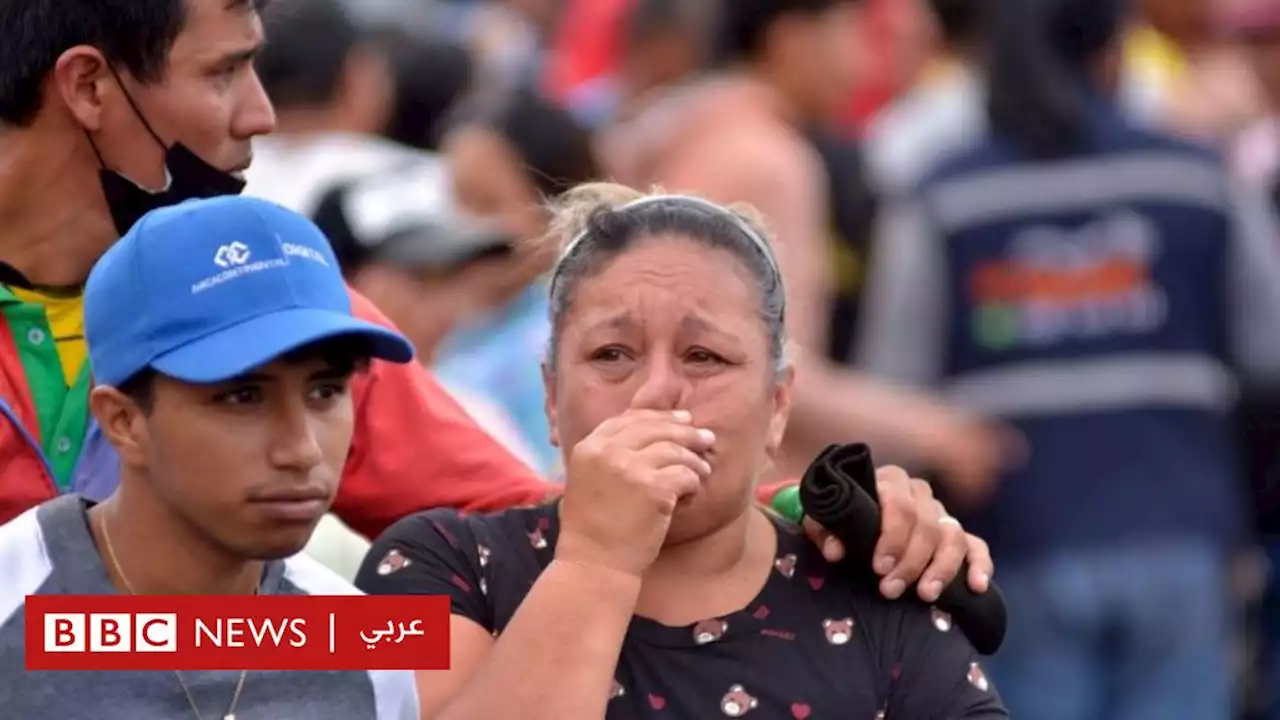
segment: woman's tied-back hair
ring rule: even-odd
[[[603,270],[608,263],[647,238],[662,235],[679,235],[704,246],[725,250],[738,259],[754,281],[760,296],[759,312],[767,330],[773,367],[779,372],[786,368],[785,289],[769,236],[756,212],[748,207],[725,207],[692,195],[646,194],[623,186],[606,183],[590,183],[576,187],[558,198],[553,205],[553,217],[548,238],[561,251],[550,280],[550,310],[552,329],[547,364],[554,369],[562,321],[581,282]]]

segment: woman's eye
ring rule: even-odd
[[[705,364],[721,362],[721,358],[713,353],[703,349],[696,349],[689,352],[687,356],[687,361],[697,364]]]
[[[625,354],[621,348],[615,347],[605,347],[594,352],[591,357],[592,361],[615,362],[625,359]]]

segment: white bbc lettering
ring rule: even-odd
[[[84,652],[86,648],[86,618],[84,614],[49,613],[44,616],[44,651],[49,652]]]
[[[214,261],[218,266],[225,268],[243,265],[248,262],[251,254],[249,248],[241,242],[237,241],[219,247],[215,254]]]
[[[126,613],[102,613],[89,615],[89,652],[129,652],[131,648],[132,629],[131,616]]]
[[[209,646],[218,648],[273,647],[280,647],[287,642],[289,646],[297,648],[305,646],[307,641],[305,619],[298,618],[274,620],[258,620],[242,618],[218,618],[211,626],[198,618],[195,622],[195,647]]]
[[[177,615],[172,613],[111,613],[59,614],[51,613],[44,616],[44,647],[47,652],[125,653],[130,652],[177,652]]]
[[[134,619],[136,640],[135,649],[140,652],[177,652],[177,614],[153,613],[137,613]]]
[[[194,643],[195,648],[200,648],[206,641],[215,647],[221,647],[221,623],[217,623],[217,631],[211,630],[205,622],[197,618],[195,622]]]
[[[290,256],[303,258],[329,267],[327,259],[317,250],[308,246],[285,242],[281,244],[285,255]]]

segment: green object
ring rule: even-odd
[[[781,489],[774,495],[771,505],[773,510],[791,522],[799,524],[803,521],[804,515],[798,483]]]
[[[26,376],[26,381],[37,416],[38,432],[32,434],[37,437],[55,475],[53,480],[64,493],[71,485],[71,477],[85,440],[88,416],[88,398],[92,377],[87,359],[81,369],[76,382],[68,388],[54,337],[42,305],[22,301],[6,288],[0,285],[0,310],[8,324]]]

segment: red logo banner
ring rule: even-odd
[[[26,667],[31,670],[311,670],[448,669],[450,600],[441,596],[83,596],[50,595],[25,598]]]

